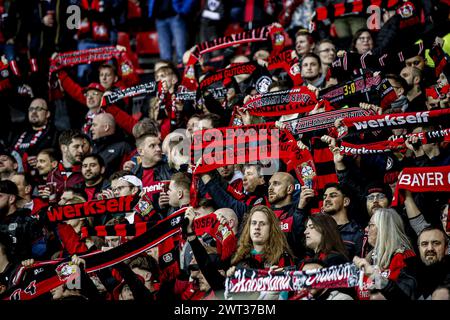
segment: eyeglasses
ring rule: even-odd
[[[366,197],[368,201],[382,200],[386,198],[386,195],[382,194],[383,193],[379,193],[377,194],[372,194]]]
[[[115,193],[117,192],[119,193],[125,188],[131,188],[131,186],[119,186],[115,188],[110,189]]]
[[[41,107],[29,107],[28,112],[32,112],[36,111],[37,112],[47,111],[48,109]]]

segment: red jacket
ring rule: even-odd
[[[74,166],[70,169],[65,169],[61,162],[60,162],[56,168],[48,175],[47,179],[47,183],[53,183],[55,187],[54,193],[55,193],[58,199],[62,194],[65,188],[78,186],[82,187],[84,184],[84,179],[81,173],[81,166]]]
[[[70,255],[84,253],[88,251],[86,244],[81,240],[79,235],[75,231],[72,226],[71,226],[66,223],[58,223],[57,228],[57,232],[63,247]]]

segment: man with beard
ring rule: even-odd
[[[48,174],[58,166],[58,159],[56,155],[56,153],[54,149],[49,148],[40,151],[37,156],[36,168],[38,176],[37,181],[38,179],[38,183],[46,183]]]
[[[351,259],[356,255],[360,255],[363,242],[363,237],[364,235],[359,225],[354,221],[350,221],[347,210],[350,204],[350,199],[348,191],[344,187],[337,183],[329,183],[324,187],[323,204],[322,211],[332,216],[338,225],[339,232],[349,254],[349,258]]]
[[[406,94],[408,101],[408,108],[404,111],[409,112],[422,111],[426,111],[426,98],[424,93],[421,88],[422,80],[422,72],[418,68],[414,67],[405,67],[400,71],[400,76],[405,80],[407,84],[409,89]]]
[[[293,177],[291,174],[284,172],[278,172],[273,175],[269,181],[268,195],[268,199],[272,209],[279,220],[281,229],[285,234],[289,245],[296,257],[301,258],[304,256],[305,250],[303,243],[304,225],[305,225],[306,217],[301,209],[298,209],[292,198],[295,187],[295,182]]]
[[[81,161],[87,150],[84,145],[86,142],[86,136],[79,131],[70,129],[62,132],[59,138],[59,142],[62,159],[58,164],[58,166],[47,176],[47,184],[52,184],[53,188],[52,193],[56,195],[55,200],[57,202],[64,189],[70,187],[81,187],[84,181],[81,171]]]
[[[375,209],[382,208],[389,208],[392,200],[392,191],[389,186],[382,183],[377,183],[375,182],[368,185],[366,189],[366,204],[367,212],[371,218],[374,213]]]
[[[87,197],[87,201],[95,200],[97,199],[97,195],[101,193],[103,189],[109,188],[109,184],[107,180],[104,179],[105,168],[105,164],[102,157],[94,153],[93,154],[89,154],[84,157],[82,162],[81,171],[85,184],[85,190]]]
[[[418,288],[418,295],[419,299],[430,300],[434,290],[446,282],[450,281],[450,256],[446,255],[448,247],[448,237],[442,229],[435,227],[427,227],[419,234],[418,245],[421,261],[419,265],[417,276]]]
[[[45,148],[55,147],[57,142],[56,139],[57,135],[53,126],[49,120],[51,115],[47,102],[41,98],[36,98],[32,100],[28,110],[28,118],[31,128],[22,133],[17,139],[14,145],[14,148],[22,157],[25,170],[29,172],[36,166],[36,157],[39,151]]]

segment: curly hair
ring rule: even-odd
[[[265,214],[270,225],[268,241],[264,244],[264,257],[267,262],[273,265],[278,263],[282,255],[286,252],[290,255],[293,256],[288,244],[285,236],[280,227],[280,223],[272,210],[268,206],[260,205],[252,208],[246,216],[242,232],[238,242],[238,248],[231,262],[232,265],[236,265],[241,261],[249,257],[252,249],[253,249],[253,244],[250,235],[250,228],[252,217],[255,212],[261,212]]]

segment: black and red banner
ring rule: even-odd
[[[114,265],[148,250],[171,238],[181,232],[181,226],[186,208],[183,208],[161,221],[152,228],[143,234],[116,247],[104,252],[99,251],[79,256],[86,261],[85,270],[88,274]],[[55,260],[38,262],[27,268],[21,267],[16,274],[14,280],[14,286],[7,292],[2,295],[3,300],[29,300],[34,299],[67,282],[74,279],[71,277],[75,274],[74,267],[69,259],[59,259]]]
[[[217,71],[213,74],[207,77],[200,82],[200,89],[204,89],[210,86],[215,83],[220,82],[224,82],[225,87],[227,84],[227,80],[234,76],[244,74],[252,74],[258,67],[255,62],[249,62],[247,63],[237,64],[237,65]]]
[[[304,113],[312,111],[318,102],[314,93],[306,87],[304,86],[297,88],[267,93],[267,94],[252,96],[248,102],[243,106],[238,108],[242,113],[247,111],[254,116],[278,116],[297,113]]]
[[[156,82],[153,81],[144,83],[131,87],[123,89],[119,89],[112,91],[108,94],[104,96],[107,105],[113,104],[125,98],[129,97],[133,97],[139,95],[149,94],[156,91]]]

